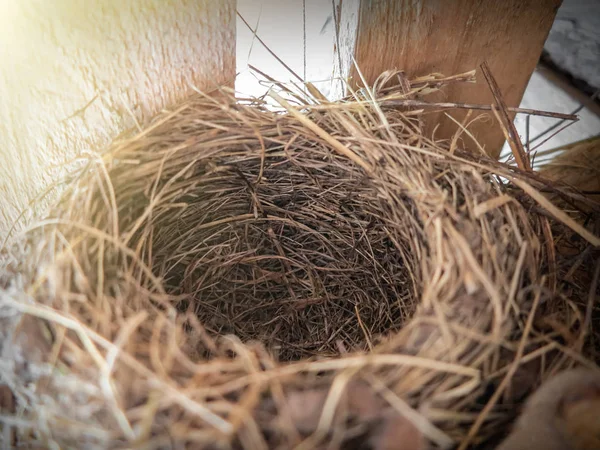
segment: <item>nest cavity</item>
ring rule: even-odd
[[[562,273],[552,241],[540,242],[540,236],[569,234],[569,228],[538,207],[537,181],[513,168],[463,150],[461,145],[433,141],[422,133],[422,112],[390,105],[389,99],[407,98],[457,80],[432,76],[369,93],[329,104],[312,89],[306,98],[291,92],[274,96],[283,108],[273,109],[261,100],[236,98],[225,90],[210,96],[198,94],[154,119],[143,131],[119,139],[102,155],[90,156],[84,168],[76,173],[52,214],[25,233],[5,255],[0,306],[3,312],[0,340],[4,361],[0,374],[11,395],[8,439],[99,448],[124,448],[132,445],[254,449],[265,448],[391,448],[400,418],[407,418],[423,437],[443,448],[462,442],[488,440],[515,411],[505,409],[531,391],[542,374],[583,358],[581,345],[566,338],[568,331],[585,334],[581,305],[555,292]],[[521,375],[515,388],[506,391],[506,375]],[[360,408],[345,396],[346,391],[360,399]],[[513,360],[532,354],[523,368]],[[533,321],[544,310],[546,322]],[[571,246],[587,247],[581,239]]]

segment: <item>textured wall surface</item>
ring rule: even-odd
[[[232,84],[235,76],[235,0],[140,0],[136,1],[108,0],[0,0],[0,148],[0,237],[29,202],[59,176],[57,168],[84,151],[101,149],[121,131],[144,119],[188,94],[191,84],[203,90],[224,83]]]

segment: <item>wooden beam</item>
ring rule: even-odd
[[[354,56],[367,82],[372,83],[382,71],[390,69],[403,69],[409,76],[419,76],[435,72],[451,75],[475,69],[486,59],[509,107],[518,107],[529,79],[537,63],[561,0],[377,0],[361,0],[354,51]],[[455,84],[442,94],[427,98],[433,101],[492,104],[493,98],[483,76],[478,71],[476,84]],[[490,121],[495,121],[493,114],[478,112],[472,118],[485,113],[490,119],[484,122],[479,120],[469,128],[490,155],[498,157],[505,138],[497,125],[490,126]],[[441,112],[427,117],[427,131],[431,132],[438,123],[436,137],[450,139],[458,127]],[[466,114],[466,110],[447,112],[460,122]],[[360,84],[355,69],[350,74],[355,84]]]

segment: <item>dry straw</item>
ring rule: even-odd
[[[3,255],[0,297],[0,423],[4,445],[37,445],[50,448],[232,448],[244,449],[393,448],[402,439],[415,443],[419,434],[440,448],[475,445],[498,438],[517,411],[515,407],[545,376],[575,364],[594,364],[594,279],[574,275],[596,263],[598,238],[582,225],[599,207],[565,185],[548,183],[538,175],[465,151],[462,134],[450,143],[434,142],[421,133],[421,119],[427,111],[397,104],[449,83],[471,78],[430,76],[409,82],[399,73],[385,74],[372,89],[365,89],[340,102],[329,103],[310,85],[306,95],[290,90],[271,95],[283,108],[274,110],[258,99],[241,99],[224,90],[209,96],[198,94],[152,121],[142,132],[119,140],[75,175],[53,214],[21,235]],[[587,205],[585,213],[573,207],[560,209],[547,200],[547,190],[570,206],[574,199]]]

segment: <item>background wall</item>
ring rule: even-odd
[[[595,88],[600,88],[600,0],[564,0],[563,1],[549,35],[544,48],[554,63],[577,78],[582,79]]]
[[[119,0],[0,0],[0,182],[0,237],[34,197],[59,177],[60,166],[83,151],[100,149],[121,131],[150,116],[169,104],[187,95],[192,84],[203,90],[222,83],[233,83],[235,72],[235,0],[138,0],[134,2]]]

